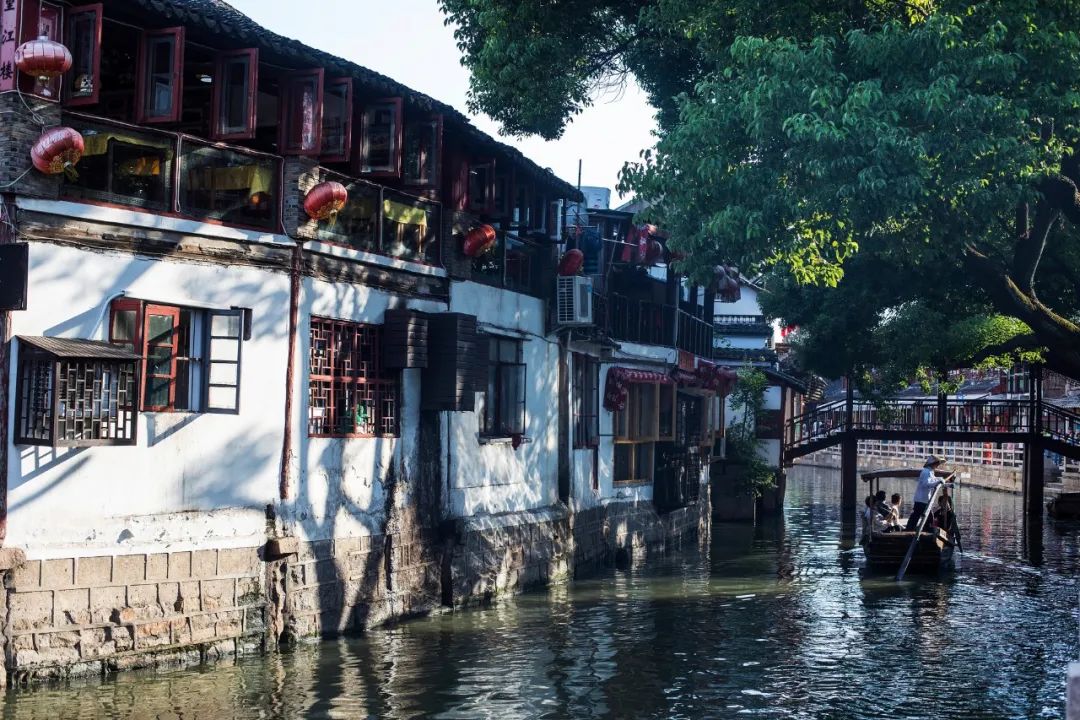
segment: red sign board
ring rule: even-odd
[[[19,43],[18,22],[19,2],[15,0],[0,0],[0,92],[14,90],[16,81],[17,73],[14,62],[15,53]]]

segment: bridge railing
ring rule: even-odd
[[[819,405],[813,409],[794,417],[785,423],[785,437],[788,447],[797,447],[815,440],[823,439],[840,434],[846,430],[846,407],[844,401],[833,401]]]
[[[1040,406],[1042,433],[1047,436],[1070,445],[1080,445],[1080,414],[1067,409],[1044,403]]]
[[[1027,432],[1031,426],[1030,404],[1019,400],[973,400],[949,399],[942,405],[936,401],[892,399],[874,403],[859,400],[853,408],[853,428],[859,430],[938,431],[953,432],[990,432],[1013,433]]]

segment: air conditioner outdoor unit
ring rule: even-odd
[[[557,324],[566,326],[579,325],[593,325],[593,306],[592,283],[591,278],[583,276],[558,276],[557,280],[556,297],[556,318]]]

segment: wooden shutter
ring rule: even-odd
[[[137,75],[136,110],[138,123],[166,122],[176,122],[180,119],[183,81],[184,27],[173,27],[161,30],[142,33],[139,47]],[[152,73],[155,68],[151,66],[154,60],[153,52],[162,41],[171,43],[170,63],[165,73]],[[164,108],[151,101],[151,92],[155,93],[168,93],[168,107]],[[164,87],[156,87],[160,74],[167,74],[168,85]]]
[[[100,98],[103,7],[100,3],[71,8],[67,11],[66,42],[73,56],[72,68],[67,75],[65,104],[72,106],[97,104]]]
[[[255,138],[257,114],[258,48],[250,48],[218,53],[215,59],[212,111],[212,138],[219,140],[234,140],[251,139]],[[226,118],[233,93],[238,93],[246,104],[241,111],[238,125],[228,122]],[[241,70],[242,85],[238,87],[229,73],[239,66]]]
[[[205,334],[205,374],[203,386],[203,410],[208,413],[229,414],[238,414],[240,401],[241,358],[245,324],[243,311],[239,308],[225,311],[207,311]]]
[[[279,136],[279,153],[287,155],[317,155],[321,152],[322,133],[323,80],[325,74],[322,68],[288,73],[281,80]]]

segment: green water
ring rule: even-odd
[[[1080,526],[1050,524],[1028,534],[1019,519],[1019,497],[976,491],[961,493],[959,510],[967,551],[950,577],[900,583],[863,574],[861,550],[842,545],[836,473],[799,468],[791,477],[784,519],[757,526],[717,525],[710,546],[627,573],[621,572],[513,599],[489,609],[440,615],[369,633],[366,637],[195,670],[121,675],[114,679],[7,692],[3,717],[49,719],[95,717],[194,718],[739,718],[744,716],[806,718],[1008,718],[1063,717],[1065,666],[1078,657],[1076,569],[1080,552]]]

